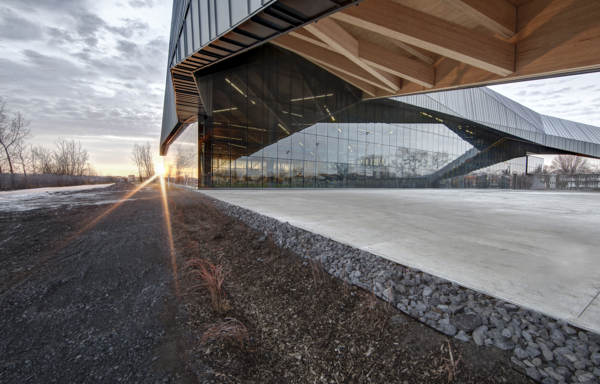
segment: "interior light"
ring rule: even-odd
[[[334,117],[331,113],[327,106],[324,106],[325,109],[329,115],[332,122],[335,122],[335,118]]]
[[[301,117],[299,118],[303,117],[303,115],[291,112],[290,112],[283,110],[282,109],[282,113],[292,115],[290,116]]]
[[[284,127],[281,123],[277,123],[277,126],[280,128],[288,135],[290,134],[289,130]]]
[[[213,110],[212,113],[218,113],[232,111],[238,110],[238,108],[236,107],[229,107],[231,108],[226,108],[217,110]]]
[[[325,94],[313,96],[309,96],[301,98],[295,98],[290,100],[291,102],[295,102],[302,101],[318,99],[328,97],[330,97],[334,95],[333,93],[327,93],[329,94]]]
[[[215,135],[213,137],[220,139],[235,140],[239,141],[243,141],[243,139],[241,138],[237,138],[225,136],[221,136]]]
[[[246,98],[248,98],[247,94],[234,83],[230,80],[227,78],[225,78],[225,81],[230,85],[239,93]],[[256,103],[254,100],[250,99],[251,104],[255,105]]]

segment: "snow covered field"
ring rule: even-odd
[[[42,208],[54,208],[66,205],[74,206],[89,205],[96,205],[114,203],[118,200],[110,199],[104,199],[104,195],[111,194],[111,190],[103,190],[115,184],[111,183],[109,184],[100,184],[30,189],[7,191],[0,192],[0,211],[4,212],[11,211],[25,211]]]

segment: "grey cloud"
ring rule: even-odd
[[[17,13],[7,8],[2,8],[0,11],[0,35],[2,39],[11,40],[21,40],[25,41],[30,40],[36,40],[42,37],[42,31],[39,26],[22,17]]]
[[[18,9],[32,13],[41,10],[48,10],[61,13],[68,12],[73,9],[87,6],[88,0],[3,0],[4,4],[12,7]]]
[[[55,45],[63,45],[69,43],[74,43],[75,39],[72,34],[68,31],[64,29],[53,27],[47,27],[46,32],[49,37],[49,42]]]
[[[131,19],[123,19],[122,21],[126,24],[123,26],[106,26],[106,29],[111,32],[118,34],[123,37],[127,38],[131,38],[135,32],[143,32],[149,29],[149,25],[143,21]]]
[[[151,7],[154,5],[154,1],[152,0],[130,0],[129,3],[129,5],[135,8]]]
[[[106,26],[105,21],[97,15],[90,13],[86,11],[80,11],[75,14],[76,20],[76,29],[80,36],[85,37],[83,38],[95,37],[95,34],[102,28]]]

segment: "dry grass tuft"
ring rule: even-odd
[[[439,373],[441,374],[445,373],[446,375],[447,373],[448,383],[452,383],[456,378],[459,371],[459,364],[462,358],[459,356],[455,358],[451,345],[448,340],[446,345],[442,344],[440,348],[442,356],[444,356],[447,349],[448,357],[441,358],[441,365],[439,368]]]
[[[207,289],[210,295],[212,307],[216,312],[221,313],[226,312],[229,308],[229,304],[227,300],[223,289],[223,285],[226,275],[221,265],[216,265],[206,260],[195,258],[186,262],[185,268],[189,270],[187,274],[200,280],[200,284],[191,287],[192,291],[200,287]]]
[[[314,284],[315,284],[315,288],[320,286],[324,283],[326,278],[326,274],[323,266],[321,262],[317,260],[312,260],[312,259],[309,261],[312,275]]]
[[[226,342],[234,343],[238,344],[241,349],[249,342],[249,335],[247,327],[243,323],[236,319],[232,318],[227,318],[222,322],[216,323],[210,326],[203,334],[201,340],[203,344],[204,344],[210,341],[217,341],[222,340]]]

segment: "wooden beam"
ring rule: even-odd
[[[497,34],[505,38],[510,38],[516,33],[517,11],[516,7],[506,0],[444,0],[450,5],[455,7],[475,21],[480,25]]]
[[[500,75],[506,76],[514,72],[515,62],[515,49],[514,45],[493,37],[480,35],[466,28],[446,21],[387,0],[367,0],[354,7],[350,7],[344,10],[330,15],[334,19],[352,24],[356,26],[442,55]]]
[[[361,90],[368,95],[374,97],[379,94],[380,91],[371,85],[359,79],[345,74],[333,68],[326,65],[322,64],[315,63],[336,76],[349,83]]]
[[[276,45],[296,53],[312,61],[324,64],[336,69],[337,71],[356,78],[381,89],[392,92],[393,90],[386,85],[381,83],[378,79],[340,54],[331,51],[314,45],[307,42],[288,35],[283,35],[271,41]]]
[[[326,43],[336,51],[341,54],[395,91],[399,90],[401,86],[397,79],[382,73],[365,62],[359,56],[359,42],[350,33],[344,30],[334,19],[326,18],[306,26],[304,28]]]
[[[359,44],[359,56],[362,60],[376,69],[405,79],[416,83],[425,87],[430,88],[434,86],[435,72],[434,67],[417,60],[395,53],[387,49],[364,40],[358,40]],[[290,33],[290,35],[310,43],[326,49],[335,50],[322,41],[318,39],[311,33],[303,29],[300,29]]]
[[[360,41],[359,50],[359,57],[368,64],[375,68],[411,81],[425,87],[430,88],[434,86],[435,76],[435,70],[432,65],[428,65],[420,61],[392,52],[388,49],[365,41]]]

